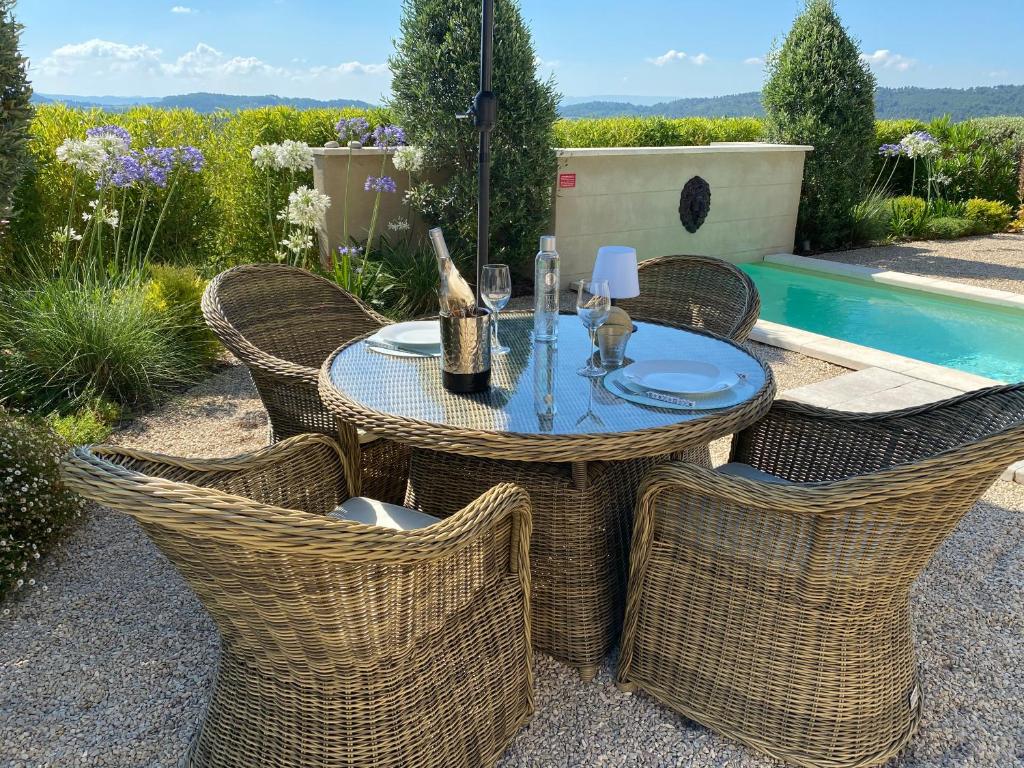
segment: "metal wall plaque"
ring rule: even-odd
[[[679,208],[679,217],[684,228],[691,233],[695,233],[704,222],[709,212],[711,203],[711,192],[709,183],[700,176],[693,176],[684,186],[681,192]]]

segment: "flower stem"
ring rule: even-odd
[[[366,245],[363,257],[364,264],[366,263],[370,255],[372,248],[374,234],[378,218],[382,192],[381,183],[378,181],[378,186],[373,207]],[[387,155],[385,152],[382,156],[381,168],[379,177],[383,177],[387,159]]]
[[[141,267],[147,263],[155,243],[156,237],[165,216],[174,193],[180,171],[175,171],[165,199],[152,233],[145,253],[143,257]]]

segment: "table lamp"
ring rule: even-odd
[[[638,297],[640,291],[639,287],[636,249],[625,246],[601,246],[598,250],[592,276],[592,280],[606,280],[609,285],[611,298],[613,303],[617,299]]]

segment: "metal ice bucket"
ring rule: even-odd
[[[445,388],[453,392],[468,393],[483,391],[489,387],[491,367],[490,311],[478,308],[476,316],[463,318],[444,314],[440,315],[442,358],[442,382]]]

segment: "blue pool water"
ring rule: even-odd
[[[758,287],[762,302],[761,315],[764,319],[870,347],[1003,381],[1024,381],[1024,312],[965,300],[765,263],[741,265]]]

